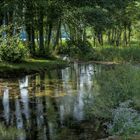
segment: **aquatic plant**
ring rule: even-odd
[[[127,137],[134,134],[139,134],[140,130],[140,115],[136,110],[131,107],[131,104],[134,103],[130,100],[127,101],[122,103],[120,103],[119,107],[118,107],[112,111],[112,120],[108,125],[108,131],[110,135],[116,135],[123,136]]]

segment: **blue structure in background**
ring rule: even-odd
[[[65,40],[69,40],[70,39],[67,33],[63,33],[61,36],[62,39]]]
[[[24,41],[28,40],[27,39],[27,35],[26,31],[22,30],[20,33],[20,39]]]

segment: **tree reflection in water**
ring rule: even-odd
[[[3,102],[4,110],[3,108],[4,117],[1,118],[1,121],[4,121],[7,125],[11,126],[15,126],[19,129],[23,129],[26,131],[25,135],[22,135],[16,139],[31,140],[60,140],[58,139],[64,140],[68,139],[69,140],[74,139],[78,140],[83,139],[81,140],[88,139],[96,139],[96,136],[93,136],[93,131],[86,131],[90,128],[86,126],[91,123],[85,120],[84,111],[84,96],[88,94],[88,96],[93,93],[94,89],[93,84],[93,80],[95,72],[95,68],[100,70],[99,65],[98,67],[94,65],[90,64],[79,64],[75,63],[72,67],[66,68],[62,70],[56,70],[36,75],[30,76],[26,76],[18,80],[19,84],[19,88],[15,89],[19,92],[15,100],[10,100],[9,94],[13,92],[11,89],[9,92],[8,88],[5,88],[3,94]],[[10,108],[10,104],[15,104],[15,107]],[[12,121],[10,121],[12,115],[13,117]]]

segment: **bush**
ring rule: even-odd
[[[24,46],[24,45],[19,39],[17,35],[13,36],[11,36],[9,37],[3,38],[1,42],[2,42],[0,46],[0,57],[2,61],[11,62],[17,63],[23,61],[28,55],[28,50],[26,46]]]
[[[110,135],[114,135],[123,136],[127,137],[134,134],[139,134],[140,130],[140,115],[137,111],[130,107],[130,104],[133,103],[131,100],[129,100],[125,102],[120,104],[120,106],[112,111],[112,118],[113,118],[111,123],[109,123],[108,127],[108,131]]]
[[[85,42],[81,40],[71,41],[73,40],[68,40],[65,42],[63,42],[62,46],[58,48],[57,52],[59,53],[57,54],[63,54],[71,56],[71,57],[80,59],[81,58],[83,59],[89,52],[90,54],[93,49],[91,45],[88,41],[85,41]]]

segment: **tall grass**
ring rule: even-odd
[[[0,124],[0,140],[14,140],[24,134],[25,133],[21,130],[15,129],[17,128],[10,127],[8,128],[6,127],[2,124]]]
[[[132,62],[130,61],[140,62],[140,47],[131,47],[119,48],[115,47],[117,48],[111,47],[104,47],[102,48],[96,48],[94,51],[93,55],[89,55],[91,56],[89,58],[94,60],[105,61],[112,61],[123,62],[123,61]],[[88,59],[88,56],[87,57]]]
[[[90,98],[85,109],[89,118],[98,118],[103,119],[107,121],[107,124],[110,124],[111,127],[108,130],[109,134],[112,135],[132,135],[136,133],[134,132],[139,132],[140,120],[139,116],[140,116],[139,112],[140,108],[140,68],[136,66],[126,65],[122,66],[116,66],[112,69],[102,70],[102,72],[97,75],[94,82],[95,82],[95,86],[96,92],[94,93],[92,99],[90,96]],[[125,106],[121,105],[127,102],[130,101],[130,104]],[[122,128],[124,127],[122,126],[128,126],[126,127]]]

